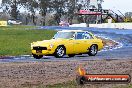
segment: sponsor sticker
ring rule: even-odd
[[[126,83],[130,83],[131,79],[130,75],[128,74],[87,74],[85,70],[81,68],[79,68],[78,71],[79,74],[77,75],[76,80],[78,84],[83,84],[87,83],[90,84],[94,83],[98,84],[98,83],[102,84],[105,83],[103,84],[108,83],[113,83],[111,84],[120,83],[124,83],[122,84]]]
[[[7,21],[0,21],[0,26],[7,26]]]

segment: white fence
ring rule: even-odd
[[[102,28],[112,28],[125,29],[132,29],[132,23],[103,23],[101,24],[89,24],[89,27],[93,27]]]
[[[87,27],[87,24],[85,23],[81,23],[79,24],[74,24],[68,26],[70,27]]]

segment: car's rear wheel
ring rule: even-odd
[[[98,49],[97,45],[92,45],[89,50],[88,55],[91,56],[95,56],[97,54],[98,50]]]
[[[70,54],[67,56],[72,57],[76,56],[74,55],[76,54]]]
[[[61,58],[66,54],[66,50],[64,46],[58,46],[55,51],[55,57],[57,58]]]
[[[41,59],[43,56],[44,55],[40,55],[32,54],[34,58],[39,59]]]

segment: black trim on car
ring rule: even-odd
[[[34,50],[47,50],[47,47],[35,46],[37,47],[33,47]]]

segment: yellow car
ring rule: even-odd
[[[50,55],[55,56],[57,58],[61,58],[65,55],[68,55],[70,57],[74,57],[75,55],[82,54],[88,54],[90,56],[95,56],[99,50],[101,50],[103,48],[103,44],[101,39],[97,39],[93,34],[87,31],[77,30],[61,30],[63,31],[58,31],[51,40],[47,40],[39,41],[31,43],[31,48],[32,54],[34,58],[39,59],[43,57],[43,55],[47,56]]]

